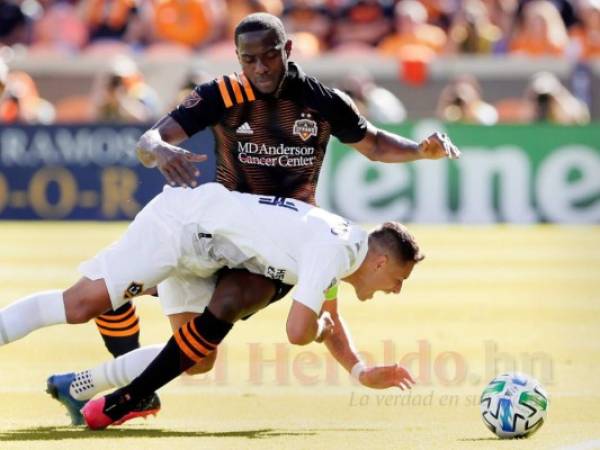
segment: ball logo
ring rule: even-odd
[[[317,124],[313,119],[312,121],[310,113],[301,113],[301,119],[295,120],[293,128],[293,134],[299,136],[302,140],[306,142],[311,136],[317,136],[318,129]]]

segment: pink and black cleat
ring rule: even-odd
[[[97,399],[88,401],[81,410],[85,423],[91,430],[100,430],[112,425],[119,425],[132,419],[137,418],[146,417],[150,415],[156,415],[160,410],[161,406],[159,401],[157,402],[158,397],[154,395],[141,401],[144,405],[139,404],[131,411],[119,418],[115,419],[106,414],[106,397],[101,397]]]

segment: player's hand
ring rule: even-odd
[[[333,333],[335,324],[329,312],[324,310],[318,320],[319,322],[319,330],[317,335],[315,339],[315,342],[321,343],[329,337]]]
[[[444,133],[435,132],[427,138],[420,142],[418,149],[423,159],[442,159],[440,158],[458,159],[461,153],[455,145],[451,141],[449,137]]]
[[[194,163],[203,162],[207,160],[207,155],[201,154],[196,154],[179,147],[167,144],[155,147],[153,153],[156,159],[156,166],[166,179],[169,184],[173,185],[193,187],[197,186],[197,178],[200,174],[199,170],[195,167]]]
[[[359,376],[359,380],[361,384],[367,387],[375,389],[384,389],[392,387],[397,387],[402,390],[411,388],[415,383],[415,382],[410,373],[406,368],[398,364],[392,365],[371,367],[364,370]]]
[[[152,168],[157,167],[166,179],[169,184],[174,185],[189,186],[193,187],[197,185],[196,179],[200,173],[198,169],[193,165],[195,163],[206,161],[207,157],[206,155],[192,153],[184,149],[163,141],[157,129],[150,129],[141,136],[136,145],[136,153],[139,160],[145,167]]]

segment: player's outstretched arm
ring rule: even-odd
[[[177,146],[188,137],[184,130],[174,119],[167,115],[162,118],[150,129],[141,136],[136,145],[136,153],[139,160],[145,167],[152,168],[157,167],[166,179],[168,184],[193,187],[197,185],[197,178],[200,174],[194,163],[206,161],[207,155],[193,153]]]
[[[455,159],[460,158],[460,152],[447,135],[443,133],[436,132],[431,135],[419,143],[376,127],[372,124],[368,123],[365,137],[360,141],[351,145],[361,153],[371,160],[389,163],[395,163],[408,162],[423,159],[440,159],[444,158]]]
[[[410,389],[415,382],[408,370],[398,364],[383,366],[368,367],[361,361],[352,341],[348,328],[337,310],[337,299],[324,302],[322,315],[327,314],[333,325],[326,330],[322,340],[333,357],[364,386],[376,389],[383,389],[393,387],[398,387],[403,390]]]

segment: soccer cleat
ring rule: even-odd
[[[71,418],[72,425],[83,425],[84,423],[83,417],[80,411],[83,406],[85,405],[86,401],[76,400],[70,393],[70,387],[75,378],[75,373],[65,373],[67,374],[53,375],[47,379],[47,387],[46,392],[65,406]]]
[[[138,417],[144,417],[150,415],[154,416],[160,411],[161,407],[161,403],[159,397],[155,392],[150,395],[140,400],[135,407],[133,411],[138,413]],[[141,413],[145,412],[145,414]]]
[[[118,419],[113,419],[105,413],[106,401],[106,396],[87,402],[81,411],[85,423],[90,429],[95,430],[104,429],[110,425],[118,425],[135,418],[144,418],[150,415],[156,415],[161,407],[159,398],[155,393],[139,401],[130,412]]]
[[[104,408],[106,400],[105,397],[101,397],[101,398],[89,401],[81,410],[85,423],[90,429],[95,430],[103,429],[111,425],[116,423],[115,421],[104,413]]]

